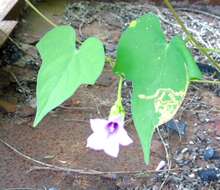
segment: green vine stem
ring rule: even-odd
[[[120,76],[118,86],[117,99],[117,100],[121,101],[122,97],[122,87],[123,81],[123,77]]]
[[[47,17],[42,13],[39,11],[40,10],[36,8],[29,0],[25,0],[26,3],[40,16],[47,22],[52,26],[55,27],[58,26]],[[77,43],[82,44],[82,42],[81,41],[77,39],[77,41],[76,39]]]
[[[40,16],[51,25],[54,27],[58,26],[49,19],[35,7],[29,0],[25,0],[26,3]]]
[[[118,90],[117,93],[117,99],[115,104],[117,108],[119,113],[123,115],[125,118],[125,112],[122,102],[122,87],[124,78],[121,76],[119,76]]]
[[[204,80],[191,80],[190,82],[200,83],[204,83],[215,84],[220,85],[220,81],[216,81]]]
[[[201,48],[204,50],[208,52],[212,52],[220,54],[220,49],[216,48]]]
[[[182,20],[179,17],[175,10],[171,4],[169,0],[164,0],[164,2],[171,12],[180,26],[181,26],[182,30],[186,33],[189,40],[192,44],[193,45],[194,45],[199,49],[201,53],[207,57],[211,63],[215,66],[218,71],[220,71],[220,65],[208,54],[207,50],[203,48],[200,44],[191,34],[187,29],[184,24]]]
[[[122,88],[123,80],[124,80],[122,76],[118,76],[120,77],[119,79],[118,86],[117,95],[117,99],[114,104],[111,108],[110,112],[109,117],[120,115],[123,115],[121,116],[125,117],[125,113],[126,115],[122,102]]]

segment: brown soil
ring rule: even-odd
[[[150,171],[155,169],[161,160],[166,160],[166,156],[163,145],[157,133],[155,133],[152,143],[151,152],[151,161],[149,165],[145,165],[142,150],[133,124],[129,119],[126,128],[134,143],[127,147],[121,147],[119,156],[116,160],[106,155],[101,151],[94,151],[86,148],[86,140],[91,133],[89,122],[89,118],[107,118],[110,108],[116,99],[117,79],[112,75],[110,66],[106,65],[102,75],[94,86],[82,86],[73,97],[49,114],[43,121],[38,128],[34,129],[32,127],[35,111],[34,104],[34,96],[33,91],[27,102],[22,93],[19,94],[11,84],[17,81],[7,83],[12,92],[11,97],[16,97],[21,96],[16,103],[17,109],[15,113],[9,113],[1,112],[0,131],[0,139],[12,146],[18,151],[36,160],[57,166],[75,169],[80,169],[84,171],[90,170],[94,170],[113,173],[110,175],[83,175],[79,172],[65,171],[56,171],[46,168],[30,159],[27,159],[8,147],[4,143],[0,143],[0,189],[15,188],[21,188],[57,190],[79,190],[83,189],[90,190],[131,189],[149,187],[149,189],[160,186],[164,179],[158,178],[155,172],[141,175],[141,171]],[[214,92],[201,85],[202,86],[193,86],[197,89],[196,93],[190,90],[185,103],[176,118],[183,120],[187,123],[188,127],[186,136],[181,138],[176,134],[164,133],[170,148],[173,155],[178,151],[187,146],[188,147],[190,141],[194,141],[201,132],[205,134],[204,138],[208,138],[213,139],[211,145],[219,150],[218,140],[220,128],[220,124],[219,120],[220,114],[220,98],[215,96]],[[93,22],[88,25],[84,26],[81,32],[86,36],[95,35],[104,41],[111,39],[116,43],[120,35],[120,29],[107,27],[96,22]],[[38,34],[31,32],[22,33],[22,31],[29,30],[25,26],[26,22],[17,29],[17,39],[25,39],[25,43],[33,44],[43,33]],[[36,72],[29,72],[26,66],[23,69],[14,71],[19,80],[31,81],[32,83],[36,78]],[[187,168],[189,174],[193,168],[206,167],[206,162],[200,157],[198,157],[195,165],[191,168]],[[172,158],[173,162],[173,168],[177,173],[185,167],[179,167]],[[163,189],[173,189],[172,181]],[[204,109],[203,104],[215,109],[211,111],[207,112],[208,107]],[[119,171],[124,171],[129,172],[126,174],[114,174]],[[140,171],[139,175],[129,175],[135,171]],[[194,104],[201,106],[197,110]],[[26,73],[25,76],[21,76],[22,71]],[[205,116],[198,115],[201,111]],[[200,120],[210,118],[209,120],[202,121]],[[43,167],[37,169],[36,170],[35,166]],[[1,96],[5,98],[2,92]],[[195,97],[199,99],[194,101]]]
[[[153,150],[151,163],[148,167],[144,163],[141,147],[134,128],[133,124],[127,125],[127,129],[134,142],[131,146],[125,148],[121,147],[120,156],[116,159],[107,156],[102,152],[97,152],[86,148],[86,140],[91,133],[89,122],[89,118],[98,118],[103,117],[107,118],[108,112],[115,98],[117,83],[116,79],[107,71],[111,68],[105,68],[105,71],[98,81],[96,86],[85,86],[80,88],[75,96],[63,104],[63,106],[50,113],[43,121],[38,128],[34,129],[31,127],[33,123],[33,116],[34,110],[29,107],[24,105],[20,107],[12,118],[6,118],[1,123],[0,131],[1,139],[13,146],[20,151],[38,160],[58,166],[63,166],[78,169],[91,169],[101,171],[139,171],[147,169],[155,169],[160,160],[165,156],[162,145],[156,135],[154,139],[154,150]],[[22,187],[27,186],[31,187],[35,184],[42,185],[54,185],[54,178],[46,172],[46,176],[44,176],[45,171],[34,171],[27,174],[27,169],[36,164],[26,160],[0,143],[1,157],[1,164],[0,183],[2,187]]]

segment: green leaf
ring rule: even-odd
[[[40,41],[37,45],[39,51],[43,62],[39,71],[37,81],[37,112],[34,123],[34,128],[38,124],[47,113],[58,106],[62,103],[67,99],[72,96],[78,87],[82,84],[94,84],[97,79],[101,73],[103,69],[105,57],[104,52],[104,48],[102,42],[95,38],[89,38],[83,43],[79,49],[76,49],[75,44],[76,39],[75,32],[73,28],[69,26],[58,26],[47,33]]]
[[[132,81],[133,90],[131,102],[132,106],[132,115],[137,132],[141,142],[144,153],[145,161],[147,164],[149,162],[151,141],[155,128],[169,121],[175,114],[181,105],[189,85],[191,77],[200,79],[202,76],[191,54],[186,47],[183,40],[175,36],[169,44],[166,41],[158,17],[153,14],[148,14],[141,17],[137,21],[132,21],[128,29],[122,34],[117,51],[117,57],[116,64],[114,68],[115,73],[123,76],[127,79]]]

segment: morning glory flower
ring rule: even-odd
[[[90,119],[90,122],[93,133],[88,137],[87,142],[87,147],[88,147],[95,150],[104,150],[105,153],[113,157],[117,157],[119,152],[119,146],[121,145],[126,146],[132,143],[133,142],[131,138],[128,135],[125,129],[124,128],[124,116],[122,115],[116,115],[118,116],[111,117],[107,120],[103,119]]]

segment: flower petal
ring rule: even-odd
[[[90,119],[90,124],[93,131],[93,132],[98,133],[101,135],[102,134],[104,135],[105,134],[107,135],[106,129],[105,128],[108,122],[107,120],[103,119]]]
[[[101,150],[105,147],[104,146],[106,139],[99,135],[99,134],[94,133],[90,135],[87,139],[87,143],[86,147],[93,148],[91,149],[97,150]]]
[[[119,152],[119,145],[118,141],[116,137],[116,135],[113,135],[111,136],[106,140],[104,148],[104,152],[109,155],[113,157],[117,157]]]
[[[133,141],[128,135],[127,132],[124,128],[119,128],[118,132],[117,133],[117,137],[119,144],[124,145],[122,146],[126,146],[134,142]]]

